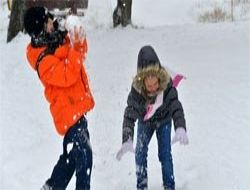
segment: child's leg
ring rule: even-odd
[[[85,121],[82,125],[77,131],[74,138],[74,144],[77,146],[74,146],[71,152],[74,157],[75,161],[76,179],[76,189],[83,190],[89,190],[90,188],[90,184],[92,168],[92,151],[90,142],[89,133],[87,127],[87,122],[85,119]]]
[[[147,161],[148,145],[151,139],[154,132],[154,130],[153,128],[144,126],[142,123],[138,122],[137,138],[136,149],[135,157],[136,165],[137,186],[137,188],[138,190],[147,189],[148,184],[147,173]]]
[[[59,159],[52,172],[50,179],[48,179],[46,183],[51,187],[55,189],[59,189],[62,190],[66,189],[67,186],[69,182],[72,177],[75,170],[75,162],[73,158],[72,160],[72,154],[71,152],[67,153],[67,146],[71,143],[73,143],[72,138],[73,140],[73,137],[72,132],[74,127],[71,127],[64,137],[63,142],[63,153],[64,154],[60,155]]]
[[[54,189],[62,190],[66,189],[67,186],[75,170],[76,170],[76,183],[77,189],[82,189],[86,190],[90,188],[90,178],[92,166],[92,151],[90,146],[88,130],[87,129],[87,121],[83,116],[74,126],[69,129],[64,138],[63,146],[64,150],[53,170],[51,177],[46,183]]]
[[[46,183],[51,187],[54,189],[63,190],[65,190],[69,182],[73,175],[75,168],[75,164],[73,160],[69,159],[63,154],[62,154],[59,159],[53,170],[51,177],[47,181]]]
[[[174,189],[175,184],[173,170],[173,164],[171,150],[171,122],[168,123],[163,125],[159,127],[156,131],[157,138],[158,142],[158,153],[159,159],[161,163],[162,169],[162,173],[163,183],[164,187],[172,188]]]

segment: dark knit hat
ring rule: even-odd
[[[44,32],[44,24],[47,23],[49,17],[53,19],[53,15],[52,15],[48,12],[47,8],[38,6],[39,7],[32,7],[26,10],[25,14],[24,15],[24,27],[26,32],[31,36],[35,36],[39,35],[43,30]]]
[[[145,46],[143,46],[140,50],[138,56],[137,65],[137,69],[143,69],[149,66],[154,65],[159,65],[161,67],[160,61],[154,49],[149,45]]]

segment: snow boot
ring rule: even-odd
[[[52,190],[52,187],[50,186],[46,183],[45,183],[40,190]]]

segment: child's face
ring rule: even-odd
[[[46,26],[46,32],[48,33],[52,33],[54,30],[53,20],[50,18],[48,18],[48,23],[47,21],[45,28]]]
[[[145,87],[147,92],[148,96],[155,96],[159,88],[159,79],[155,76],[147,76],[144,80]]]

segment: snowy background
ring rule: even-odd
[[[158,54],[162,64],[182,73],[188,78],[178,88],[180,98],[184,107],[190,144],[184,147],[177,144],[173,146],[173,157],[177,190],[250,190],[250,51],[250,17],[249,4],[238,5],[235,10],[235,22],[228,21],[219,23],[197,23],[199,15],[219,5],[228,12],[230,1],[201,0],[156,0],[142,0],[133,2],[133,22],[140,27],[136,29],[129,27],[112,29],[112,11],[115,6],[115,0],[90,0],[88,10],[83,20],[86,28],[89,45],[89,50],[86,63],[91,86],[96,102],[96,108],[88,114],[89,128],[93,150],[94,162],[92,177],[92,190],[134,190],[136,185],[134,157],[130,152],[119,162],[115,159],[115,155],[121,145],[122,120],[127,97],[133,77],[136,73],[137,53],[143,45],[150,44],[154,47]],[[8,11],[5,4],[1,0],[0,17],[0,137],[0,190],[14,190],[39,189],[50,175],[54,165],[62,151],[62,137],[56,133],[49,111],[49,107],[43,95],[43,88],[36,74],[27,63],[26,56],[26,46],[29,41],[29,36],[20,33],[11,43],[6,44],[8,20]],[[149,190],[161,190],[162,186],[160,166],[157,155],[157,145],[155,136],[150,143],[148,160],[149,174]],[[74,177],[68,189],[74,190]]]

